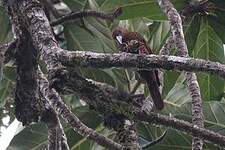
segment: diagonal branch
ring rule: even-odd
[[[167,16],[171,24],[171,29],[175,43],[175,45],[178,50],[178,55],[184,57],[188,57],[188,49],[185,40],[183,30],[182,21],[180,16],[176,9],[174,7],[172,3],[168,0],[158,0],[160,6],[164,12]],[[195,73],[187,72],[186,75],[187,82],[188,86],[192,99],[192,113],[193,119],[192,117],[193,124],[197,125],[199,127],[204,127],[204,117],[202,105],[202,101],[201,97],[200,88],[198,83],[197,78]],[[203,142],[201,139],[193,137],[192,145],[192,149],[197,150],[201,150],[203,146]]]
[[[173,43],[175,43],[172,35],[170,35],[167,39],[165,44],[162,48],[159,53],[161,54],[159,55],[170,55],[170,51],[175,47],[175,44]]]
[[[0,64],[3,63],[8,63],[10,59],[11,60],[13,57],[14,59],[15,51],[15,50],[19,44],[18,43],[18,39],[14,39],[14,40],[6,44],[4,44],[0,45]]]
[[[190,133],[194,136],[211,142],[222,147],[225,147],[225,136],[222,135],[214,132],[192,124],[186,121],[180,120],[172,117],[166,116],[160,114],[152,113],[148,114],[141,112],[136,112],[135,114],[135,118],[138,120],[144,121],[149,123],[163,125],[167,127],[171,127],[178,130],[188,133]]]
[[[166,42],[162,48],[161,49],[159,53],[161,55],[170,55],[172,49],[175,47],[173,37],[171,34],[171,32],[169,36],[166,41]],[[164,86],[164,72],[166,71],[160,70],[159,73],[159,78],[161,86],[161,94]]]
[[[78,12],[74,13],[74,12],[67,15],[61,17],[51,22],[51,25],[54,26],[61,24],[65,22],[81,18],[86,17],[94,17],[112,21],[116,19],[116,18],[122,14],[122,10],[123,9],[119,8],[114,11],[114,12],[110,14],[106,14],[102,12],[92,11],[88,11]]]
[[[88,138],[89,139],[93,140],[97,143],[103,146],[107,147],[111,149],[121,150],[123,147],[119,144],[116,143],[104,136],[94,131],[93,129],[89,128],[80,121],[79,118],[77,118],[75,114],[73,114],[70,110],[65,104],[61,98],[58,94],[54,89],[49,89],[49,84],[47,80],[44,76],[39,69],[39,76],[40,90],[43,95],[53,108],[64,118],[66,122],[72,126],[76,132],[83,136]]]
[[[48,150],[61,150],[59,149],[65,150],[69,150],[69,146],[68,145],[66,136],[63,128],[59,119],[59,117],[56,113],[52,107],[48,107],[50,108],[44,112],[42,116],[41,121],[45,123],[47,125],[48,129]],[[40,97],[44,99],[44,97],[42,96]],[[41,93],[40,95],[42,95]]]

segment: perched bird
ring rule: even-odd
[[[148,47],[146,42],[144,38],[139,33],[135,32],[130,32],[126,29],[121,27],[118,27],[113,31],[112,36],[116,43],[118,49],[123,52],[138,54],[145,54],[143,55],[153,54],[152,50]],[[164,105],[159,89],[160,84],[158,75],[158,71],[156,70],[148,71],[150,70],[138,70],[137,72],[139,73],[140,77],[146,81],[147,85],[152,97],[155,107],[160,110],[163,109]]]

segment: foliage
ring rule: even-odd
[[[114,27],[119,25],[127,27],[130,30],[139,32],[148,40],[149,46],[155,50],[155,54],[159,52],[169,34],[170,25],[160,9],[156,0],[67,0],[63,0],[72,11],[93,10],[109,12],[121,6],[124,14],[114,22],[107,21],[90,17],[80,19],[67,23],[63,24],[63,31],[65,36],[66,42],[61,44],[69,50],[95,51],[98,52],[113,53],[117,52],[111,36],[111,32]],[[225,4],[224,0],[211,0],[216,5],[213,14],[208,14],[196,13],[189,16],[184,26],[185,36],[188,46],[190,54],[193,57],[225,63],[223,44],[225,41]],[[224,80],[212,75],[199,73],[198,80],[200,84],[204,107],[205,123],[207,128],[225,134],[225,109],[224,102],[221,101],[224,95]],[[163,91],[163,95],[166,105],[165,110],[161,113],[170,114],[181,119],[191,120],[191,111],[190,96],[188,92],[186,82],[182,73],[180,76],[178,72],[166,71],[165,76],[165,85]],[[110,84],[122,90],[129,91],[134,86],[135,76],[132,70],[117,69],[113,68],[109,69],[101,69],[77,68],[77,71],[85,77]],[[10,150],[29,149],[40,149],[47,141],[46,128],[42,125],[34,125],[25,129],[14,138],[9,147]],[[80,104],[79,99],[75,96],[65,96],[64,98],[70,106],[85,122],[89,126],[108,136],[112,136],[113,132],[104,128],[101,123],[101,118]],[[173,146],[173,149],[191,149],[191,137],[173,129],[169,129],[165,138],[161,143],[148,149],[169,149]],[[0,106],[4,111],[9,107],[4,107],[11,95],[15,80],[15,69],[12,65],[8,64],[4,68],[4,79],[0,83]],[[72,149],[101,149],[98,145],[80,137],[69,128],[65,126],[69,144]],[[155,139],[161,135],[165,129],[163,127],[139,123],[138,129],[140,136],[150,141]],[[10,40],[11,35],[9,21],[4,10],[0,6],[0,44]],[[188,4],[188,0],[171,0],[178,10],[182,9]],[[205,144],[205,149],[216,149],[216,147],[210,144]],[[138,90],[144,92],[141,86]],[[1,110],[1,117],[5,116]],[[176,50],[171,53],[176,55]],[[9,115],[13,118],[12,114]]]

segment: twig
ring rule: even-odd
[[[159,53],[161,55],[170,55],[171,50],[174,48],[175,48],[175,43],[172,35],[171,35],[167,38],[166,42],[162,48]]]
[[[111,20],[112,21],[122,14],[122,8],[118,8],[111,14],[106,14],[102,12],[91,11],[75,12],[74,14],[74,12],[67,15],[61,17],[51,22],[51,25],[54,26],[58,25],[65,22],[81,18],[86,17],[96,17],[107,20]]]
[[[171,25],[171,29],[175,43],[176,48],[178,49],[178,55],[184,57],[189,57],[188,54],[188,50],[184,37],[183,29],[182,25],[182,21],[180,16],[176,9],[174,7],[172,3],[168,0],[158,0],[160,6],[169,19]],[[192,113],[193,119],[192,117],[193,124],[197,125],[199,127],[204,127],[204,119],[201,96],[200,89],[197,79],[196,74],[194,73],[187,72],[186,75],[188,87],[192,98]],[[192,145],[192,149],[195,150],[201,150],[203,146],[203,142],[201,139],[193,137]]]
[[[141,85],[142,81],[138,80],[135,84],[133,88],[130,93],[132,94],[136,94],[135,93],[139,87]]]
[[[142,149],[145,150],[150,147],[160,143],[162,140],[163,142],[163,140],[165,137],[167,133],[167,130],[165,130],[161,136],[154,140],[149,143],[146,144],[142,146]]]
[[[159,53],[159,55],[170,55],[171,50],[175,47],[174,40],[173,41],[173,36],[171,35],[167,38],[166,42],[162,48]],[[160,70],[159,71],[159,77],[161,89],[161,94],[164,86],[164,72],[166,71]]]
[[[15,56],[15,52],[18,45],[18,41],[19,41],[18,39],[14,39],[14,40],[6,44],[4,44],[0,45],[0,63],[3,62],[1,63],[5,62],[3,63],[8,63],[11,59],[15,57],[14,54]]]
[[[66,136],[64,132],[64,130],[59,119],[59,118],[54,110],[50,107],[43,115],[42,117],[42,121],[47,124],[48,130],[48,150],[68,150],[70,149],[68,145]]]

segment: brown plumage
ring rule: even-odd
[[[138,54],[144,54],[148,55],[149,54],[153,54],[152,50],[148,47],[146,42],[144,38],[139,33],[135,32],[130,32],[126,29],[121,27],[117,27],[113,32],[112,36],[116,42],[117,47],[123,52]],[[148,88],[150,92],[154,103],[157,109],[161,110],[164,106],[163,99],[162,101],[161,95],[159,91],[160,82],[159,81],[158,72],[157,70],[153,71],[145,70],[139,70],[138,72],[141,78],[145,80],[147,84]]]

